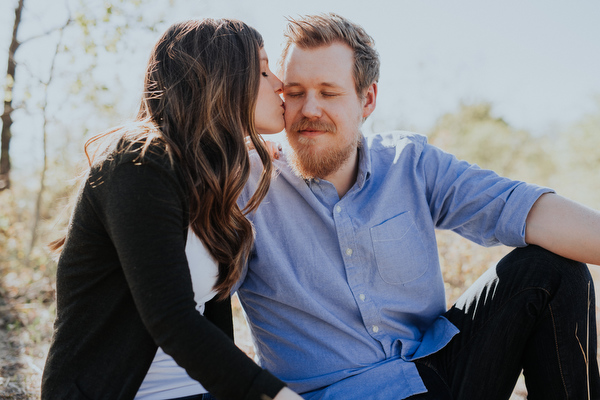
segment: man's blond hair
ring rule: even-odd
[[[354,61],[353,76],[355,83],[356,92],[361,99],[370,85],[378,81],[380,64],[378,52],[375,50],[373,38],[360,26],[334,13],[315,15],[309,15],[296,19],[288,17],[288,24],[284,34],[285,42],[280,63],[282,69],[291,46],[295,45],[301,48],[315,48],[332,44],[337,42],[348,45],[354,53]]]

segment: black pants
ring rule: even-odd
[[[442,350],[416,362],[429,393],[414,396],[410,399],[496,400],[509,399],[519,375],[523,369],[528,392],[528,399],[588,399],[588,390],[592,399],[600,399],[600,381],[596,356],[596,328],[594,290],[591,276],[586,265],[562,258],[536,246],[511,251],[496,267],[489,270],[466,292],[446,314],[447,318],[460,329],[460,333]]]
[[[211,394],[205,393],[206,394],[201,394],[183,397],[177,398],[171,400],[216,400]]]

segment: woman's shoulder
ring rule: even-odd
[[[111,172],[124,165],[148,166],[155,169],[173,173],[177,173],[180,167],[178,158],[173,154],[173,150],[169,148],[168,144],[158,135],[139,135],[135,136],[130,134],[119,132],[115,132],[112,137],[106,138],[105,142],[98,145],[93,151],[92,161],[90,170],[92,174]]]
[[[169,170],[175,169],[179,164],[177,159],[164,141],[158,138],[152,138],[152,137],[131,139],[123,136],[119,141],[111,154],[112,160],[116,165],[126,163],[133,163],[137,165],[142,165],[147,164]]]
[[[102,144],[102,149],[96,150],[97,156],[93,157],[93,161],[88,173],[88,182],[93,187],[97,187],[101,184],[109,184],[115,180],[122,181],[130,181],[133,185],[144,184],[138,180],[146,181],[158,179],[181,188],[185,187],[185,179],[178,158],[163,139],[156,135],[128,135],[115,131],[115,135]]]

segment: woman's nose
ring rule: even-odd
[[[275,75],[274,74],[272,75],[273,79],[272,85],[276,94],[281,94],[283,91],[283,84],[281,80]]]

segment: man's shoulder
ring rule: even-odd
[[[427,137],[421,134],[408,131],[390,131],[382,133],[373,133],[365,135],[365,140],[370,151],[375,151],[387,149],[395,149],[399,147],[414,146],[417,151],[421,151],[427,143]]]

